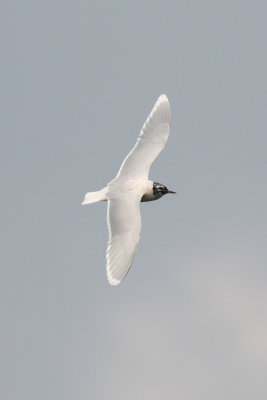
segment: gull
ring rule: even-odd
[[[131,266],[140,239],[141,227],[140,202],[147,202],[156,200],[168,193],[177,193],[167,189],[163,184],[152,181],[148,179],[149,172],[151,165],[166,145],[170,130],[171,114],[170,105],[167,96],[163,94],[157,100],[142,129],[135,145],[123,162],[116,177],[104,188],[98,191],[86,193],[82,206],[100,201],[107,201],[107,221],[109,236],[108,244],[106,254],[106,267],[108,280],[111,285],[116,286],[121,282],[128,272]]]

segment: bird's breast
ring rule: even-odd
[[[127,180],[118,178],[120,179],[115,179],[108,184],[107,187],[106,195],[108,199],[116,198],[125,195],[130,194],[134,192],[140,196],[142,201],[150,201],[158,199],[153,193],[153,182],[149,180],[145,179],[136,180],[132,179]]]

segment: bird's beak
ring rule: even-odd
[[[168,190],[168,193],[176,194],[176,192]]]

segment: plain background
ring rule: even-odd
[[[266,31],[267,9],[266,1],[103,1],[26,1],[2,2],[1,14],[1,225],[3,229],[0,292],[1,323],[0,394],[4,400],[83,400],[88,399],[151,400],[172,399],[235,400],[267,398],[267,332],[266,249],[267,245],[266,132]],[[178,192],[177,196],[166,196],[159,201],[141,205],[143,228],[139,248],[130,272],[121,285],[115,288],[108,286],[105,269],[105,254],[107,235],[105,203],[80,207],[85,191],[100,189],[116,175],[122,161],[133,145],[148,114],[161,93],[168,94],[173,114],[171,133],[167,146],[151,169],[151,178]]]

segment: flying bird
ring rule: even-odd
[[[116,177],[104,188],[98,191],[86,193],[84,200],[81,205],[85,205],[100,201],[107,201],[107,222],[109,234],[108,244],[106,254],[106,261],[107,277],[110,284],[114,286],[118,285],[126,275],[130,268],[140,239],[141,227],[140,202],[146,202],[156,200],[168,193],[177,193],[167,189],[163,184],[152,181],[148,179],[149,171],[152,164],[165,146],[170,132],[171,114],[170,105],[166,95],[161,95],[156,102],[142,129],[135,145],[123,162]]]

